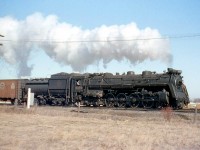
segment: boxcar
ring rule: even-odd
[[[3,101],[11,101],[11,103],[14,103],[15,99],[19,100],[17,101],[22,101],[24,96],[24,92],[23,92],[25,84],[27,80],[23,79],[11,79],[9,80],[0,80],[0,100]]]

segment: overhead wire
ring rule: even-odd
[[[1,42],[22,42],[29,43],[34,42],[38,43],[37,42],[41,43],[43,42],[60,43],[93,43],[110,42],[120,42],[137,41],[154,40],[172,39],[191,38],[200,37],[200,33],[196,33],[194,34],[180,35],[176,35],[166,36],[168,35],[161,37],[156,37],[142,38],[138,38],[122,39],[117,39],[117,37],[111,37],[114,39],[108,39],[107,37],[107,40],[63,40],[65,41],[61,40],[45,39],[38,39],[26,40],[22,40],[6,39],[0,39]]]

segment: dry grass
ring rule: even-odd
[[[4,150],[17,149],[34,149],[42,150],[49,149],[55,150],[59,149],[74,150],[91,150],[95,149],[100,150],[109,149],[118,150],[153,149],[167,149],[171,150],[176,149],[200,149],[200,119],[198,114],[196,124],[192,123],[194,114],[176,113],[170,110],[170,114],[166,115],[166,112],[160,111],[144,111],[122,110],[94,109],[90,109],[80,108],[84,113],[80,113],[74,112],[75,108],[47,107],[36,107],[29,110],[21,108],[15,108],[11,106],[0,106],[0,118],[1,122],[0,127],[0,149]]]
[[[200,103],[189,103],[187,107],[189,109],[195,109],[196,106],[198,110],[199,108],[200,110]]]

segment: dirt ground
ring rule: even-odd
[[[198,112],[196,120],[194,124],[194,113],[178,113],[171,110],[149,111],[143,111],[112,109],[107,109],[81,108],[81,113],[77,113],[77,108],[57,107],[33,107],[28,110],[22,107],[15,108],[14,106],[6,105],[0,105],[0,150],[16,150],[20,149],[25,150],[58,150],[62,149],[69,150],[95,150],[135,150],[140,149],[151,150],[164,149],[171,150],[175,149],[180,150],[200,149],[200,115]]]

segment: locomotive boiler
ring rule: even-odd
[[[181,71],[169,68],[168,67],[168,71],[165,73],[158,74],[154,72],[148,71],[143,71],[142,74],[135,74],[134,72],[130,71],[125,74],[120,75],[118,74],[114,75],[110,73],[94,74],[90,74],[81,79],[75,81],[78,81],[81,91],[76,91],[76,87],[75,92],[78,98],[73,99],[81,99],[83,104],[89,105],[93,105],[97,106],[102,105],[109,107],[138,107],[155,108],[167,106],[171,106],[175,108],[181,108],[189,103],[189,98],[186,87],[183,83],[183,78],[181,75]]]

